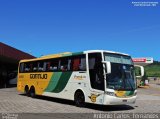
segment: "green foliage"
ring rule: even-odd
[[[156,61],[154,61],[154,63],[144,67],[145,68],[146,76],[149,77],[160,77],[160,62]]]
[[[135,72],[136,76],[139,76],[140,74],[140,68],[136,67],[135,68]]]

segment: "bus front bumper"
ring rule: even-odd
[[[134,104],[136,102],[136,98],[137,96],[128,97],[126,98],[122,98],[114,96],[105,95],[104,100],[104,105],[121,105],[130,104]]]

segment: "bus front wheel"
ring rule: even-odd
[[[74,98],[75,103],[77,107],[84,107],[85,105],[85,97],[82,91],[76,91]]]

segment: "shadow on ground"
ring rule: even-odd
[[[127,105],[120,105],[108,106],[110,105],[106,106],[102,105],[98,105],[86,103],[85,107],[82,108],[85,108],[92,109],[100,111],[118,111],[133,110],[134,108],[134,107]],[[67,100],[63,99],[56,98],[43,96],[36,96],[35,100],[36,99],[39,99],[48,101],[52,102],[61,103],[59,104],[64,104],[68,105],[75,106],[75,105],[74,101]],[[20,95],[25,96],[24,94],[20,94]],[[79,106],[78,108],[80,108]]]

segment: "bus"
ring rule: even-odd
[[[40,95],[45,96],[70,100],[73,100],[77,106],[81,107],[85,105],[85,103],[90,103],[102,105],[114,105],[131,104],[135,103],[137,95],[137,89],[135,71],[134,65],[131,57],[127,54],[122,53],[103,50],[90,50],[86,51],[73,53],[69,52],[51,55],[45,56],[38,58],[26,60],[21,60],[19,64],[18,75],[17,90],[31,97],[35,97],[36,95]],[[143,76],[144,72],[143,68],[141,66],[141,75],[138,77]]]
[[[9,81],[9,86],[12,87],[16,87],[17,83],[17,71],[16,70],[9,72],[8,76],[7,77],[7,78]]]

